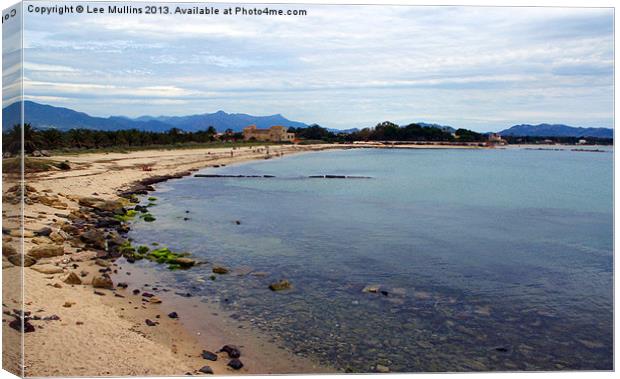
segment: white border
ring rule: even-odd
[[[494,6],[536,6],[573,7],[616,7],[617,1],[601,0],[580,1],[576,0],[523,0],[519,1],[479,0],[392,0],[385,1],[373,0],[283,0],[275,1],[245,0],[241,1],[227,0],[217,0],[213,1],[195,1],[209,3],[261,3],[322,4],[380,4],[403,5],[461,5]],[[590,378],[604,378],[617,376],[612,372],[552,372],[548,373],[474,373],[452,374],[393,374],[381,377],[416,378],[453,378],[457,376],[466,376],[472,379],[482,379],[518,377],[535,378],[563,378],[574,379],[586,376]],[[614,236],[620,235],[618,232],[620,228],[616,220],[618,205],[615,201],[619,181],[618,170],[618,155],[614,153]],[[618,311],[614,308],[614,338],[614,347],[618,340]],[[615,126],[615,110],[617,109],[618,89],[615,85],[615,68],[614,70],[614,128]],[[16,0],[0,0],[0,7],[4,9],[15,4]],[[3,370],[0,370],[0,379],[14,378],[15,376]],[[337,375],[321,375],[320,378],[331,379],[343,379],[343,374]],[[614,351],[614,366],[617,370],[620,362],[617,351]],[[293,379],[302,379],[310,376],[292,375],[287,377]],[[615,53],[618,48],[618,41],[614,40],[614,62],[616,62]],[[614,274],[618,273],[618,261],[614,259]],[[614,275],[614,288],[617,288],[618,280],[618,275]],[[164,0],[149,0],[149,2],[173,2]],[[617,30],[618,21],[614,19],[614,31]],[[267,379],[271,376],[253,376],[258,379],[262,378]],[[347,377],[361,377],[361,375],[347,374]],[[616,305],[618,300],[618,293],[614,291]],[[614,253],[616,250],[616,239],[614,238]]]

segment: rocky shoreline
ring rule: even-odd
[[[40,359],[37,348],[28,349],[29,340],[45,338],[46,331],[61,325],[66,326],[66,313],[82,302],[82,298],[62,301],[59,313],[47,314],[47,304],[41,299],[27,300],[39,290],[55,298],[53,290],[63,293],[78,288],[80,293],[91,292],[90,302],[104,300],[120,314],[134,307],[131,315],[115,315],[121,318],[132,318],[133,324],[129,330],[148,340],[163,339],[156,334],[183,335],[182,326],[168,327],[165,331],[150,332],[170,323],[179,323],[179,312],[171,310],[165,318],[158,310],[162,302],[160,295],[170,290],[163,288],[131,288],[127,283],[112,279],[124,270],[130,276],[129,265],[119,265],[118,259],[122,257],[129,263],[137,256],[183,269],[192,267],[196,262],[189,257],[156,250],[138,252],[127,237],[129,222],[134,215],[148,214],[146,207],[138,204],[141,197],[154,190],[154,184],[191,175],[196,170],[213,164],[212,152],[208,152],[206,162],[203,157],[182,169],[178,169],[184,162],[181,156],[174,156],[177,165],[172,164],[159,172],[140,173],[139,177],[128,181],[124,178],[87,194],[82,191],[61,192],[39,186],[49,178],[66,181],[64,185],[71,185],[71,178],[54,178],[60,174],[33,176],[24,189],[25,216],[24,247],[25,255],[21,255],[15,244],[19,239],[19,231],[3,226],[3,270],[5,278],[16,277],[20,266],[24,266],[26,309],[20,309],[18,298],[3,302],[3,325],[15,331],[25,331],[26,363],[25,374],[31,376],[47,376],[53,374]],[[241,348],[229,342],[218,348],[210,344],[210,349],[199,349],[196,339],[184,345],[185,357],[179,357],[180,343],[160,347],[180,361],[160,367],[141,371],[145,375],[162,374],[166,375],[271,372],[263,368],[257,371],[242,360]],[[238,156],[231,159],[232,153],[225,152],[218,162],[225,164],[242,160],[263,158],[265,154],[249,148],[247,154],[236,152]],[[19,187],[13,186],[3,192],[3,202],[15,205],[19,203]],[[62,375],[102,375],[100,371],[82,367]],[[276,154],[318,150],[323,148],[286,148],[272,149]],[[98,320],[85,313],[84,320],[76,320],[73,326],[80,327]],[[121,341],[106,341],[104,336],[94,336],[104,340],[98,342],[116,345]],[[131,375],[120,367],[112,375]],[[14,293],[19,291],[15,283],[11,283]],[[143,314],[148,310],[149,314],[158,313],[147,318]],[[108,358],[115,359],[115,354],[111,351]],[[105,166],[109,166],[107,161],[99,160]],[[4,299],[8,298],[6,284]],[[308,370],[300,367],[300,373]],[[42,276],[35,277],[32,272]],[[92,166],[84,165],[87,170]]]

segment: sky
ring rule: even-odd
[[[307,10],[307,16],[141,15],[39,15],[26,12],[24,24],[24,92],[26,99],[85,112],[95,116],[187,115],[223,111],[256,115],[281,114],[290,119],[339,129],[369,127],[387,119],[400,124],[422,121],[481,131],[496,131],[521,123],[559,123],[587,127],[613,127],[613,9],[580,8],[432,7],[384,6],[269,5],[274,8]],[[64,4],[39,2],[39,6]],[[96,4],[107,8],[109,3]]]

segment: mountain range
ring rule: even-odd
[[[246,114],[230,114],[223,111],[187,116],[162,116],[158,117],[144,116],[133,119],[121,116],[104,117],[94,117],[82,112],[78,112],[68,108],[58,107],[36,103],[31,101],[24,101],[26,122],[37,128],[56,128],[60,130],[68,130],[74,128],[80,128],[113,131],[113,130],[132,129],[160,132],[176,127],[185,131],[193,131],[204,130],[213,125],[220,133],[228,129],[238,132],[248,125],[254,124],[261,128],[266,128],[275,125],[280,125],[288,127],[304,128],[309,126],[303,123],[289,120],[280,114],[265,116],[254,116]],[[20,122],[20,103],[18,102],[4,108],[2,113],[3,131]]]
[[[74,128],[80,128],[111,131],[126,129],[135,129],[149,131],[161,132],[176,128],[186,131],[193,131],[204,130],[211,126],[215,127],[219,133],[229,129],[238,132],[248,125],[254,124],[261,128],[267,128],[274,125],[299,128],[305,128],[309,125],[302,122],[292,121],[280,114],[265,116],[256,116],[238,113],[227,113],[223,111],[185,116],[161,116],[157,117],[147,116],[131,118],[121,116],[101,117],[96,117],[67,108],[51,106],[29,101],[24,101],[26,121],[37,128],[56,128],[60,130],[68,130]],[[522,124],[513,126],[498,133],[503,136],[568,137],[586,137],[613,138],[613,129],[603,128],[589,128],[575,127],[559,124],[540,124],[536,125]],[[2,114],[3,130],[7,130],[20,122],[20,103],[16,102],[4,108]],[[436,127],[451,133],[455,131],[454,127],[428,123],[417,122],[422,127]],[[346,130],[328,129],[333,132],[350,133],[360,130],[354,128]]]
[[[592,128],[574,127],[561,124],[540,124],[536,125],[524,124],[516,125],[501,131],[498,133],[503,136],[513,136],[524,137],[528,136],[537,137],[588,137],[609,138],[613,138],[613,129],[603,128]]]

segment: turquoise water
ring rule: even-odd
[[[237,318],[253,325],[296,354],[311,357],[346,371],[373,372],[378,363],[395,371],[612,369],[613,243],[613,154],[609,153],[518,150],[355,150],[317,152],[202,171],[202,173],[257,175],[273,175],[277,178],[186,178],[161,184],[153,195],[159,198],[151,213],[158,219],[153,223],[136,222],[130,235],[137,243],[163,242],[176,251],[188,251],[198,258],[231,268],[236,275],[224,275],[211,282],[210,264],[187,271],[160,274],[170,284],[221,304]],[[267,285],[284,277],[292,283],[293,290],[273,293]],[[327,174],[367,176],[371,179],[308,179],[310,175]],[[368,284],[379,284],[387,294],[362,292]]]

